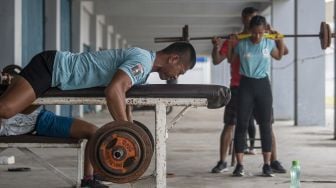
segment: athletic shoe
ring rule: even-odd
[[[215,167],[211,170],[211,173],[220,173],[228,171],[227,164],[224,160],[224,163],[223,161],[219,161]]]
[[[264,164],[262,169],[263,175],[263,176],[268,177],[273,177],[274,175],[274,174],[270,165],[266,164]]]
[[[233,172],[233,176],[235,176],[240,177],[245,175],[245,174],[244,170],[243,165],[239,164],[237,164],[235,170]]]
[[[92,188],[108,188],[108,186],[103,184],[99,181],[95,179],[91,179],[87,180],[82,179],[81,182],[81,187]]]
[[[283,167],[279,161],[275,160],[276,161],[272,161],[270,167],[271,165],[272,170],[276,173],[286,173],[286,169]]]

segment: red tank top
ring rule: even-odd
[[[239,86],[240,80],[241,77],[239,72],[240,70],[240,64],[239,59],[236,59],[236,61],[230,63],[230,71],[231,75],[230,86]],[[223,55],[227,56],[228,50],[228,40],[225,40],[220,50],[220,54]],[[238,41],[235,41],[233,45],[234,48],[238,43]]]

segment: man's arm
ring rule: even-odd
[[[241,61],[239,59],[239,55],[235,53],[233,53],[230,59],[232,60],[229,62],[236,62]]]
[[[285,46],[283,40],[284,39],[279,39],[275,41],[276,45],[276,49],[272,50],[271,55],[274,59],[279,60],[281,59],[284,54],[285,50]]]
[[[289,51],[287,47],[285,43],[284,45],[284,54],[282,55],[286,55],[290,52]]]
[[[214,37],[212,40],[213,47],[212,52],[212,57],[214,66],[215,65],[220,64],[226,57],[226,56],[221,54],[220,51],[222,44],[221,39],[217,37]]]
[[[131,78],[124,72],[122,70],[118,70],[112,79],[109,85],[106,87],[105,92],[106,99],[108,108],[114,120],[119,120],[128,121],[128,119],[126,111],[126,92],[131,88],[132,84]]]

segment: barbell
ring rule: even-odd
[[[319,37],[321,45],[321,47],[323,50],[330,46],[331,42],[331,38],[335,38],[335,33],[331,33],[330,25],[325,22],[321,22],[320,26],[320,30],[319,34],[296,34],[298,35],[290,34],[285,34],[287,35],[279,34],[273,34],[265,33],[264,37],[267,38],[271,39],[275,39],[287,37]],[[182,30],[182,36],[180,37],[160,37],[154,38],[154,43],[173,42],[184,41],[188,42],[192,40],[210,40],[214,37],[189,37],[189,26],[185,25]],[[238,34],[238,39],[243,39],[247,38],[251,36],[250,34],[240,34],[239,36]],[[225,35],[221,36],[217,36],[220,38],[227,39],[231,36],[229,35]]]

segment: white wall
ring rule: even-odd
[[[321,50],[319,38],[298,38],[298,93],[298,125],[325,125],[325,62],[324,51]],[[276,119],[294,119],[294,39],[286,39],[285,41],[291,53],[285,57],[282,61],[273,63],[273,72],[272,77],[274,101],[274,110]],[[324,0],[319,1],[313,0],[298,0],[298,34],[318,34],[321,20],[325,20],[325,4]],[[285,34],[288,33],[294,33],[294,1],[273,1],[273,24],[274,28],[281,28],[280,32]]]

